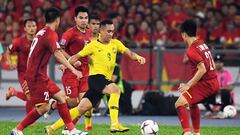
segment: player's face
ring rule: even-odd
[[[110,39],[112,39],[114,32],[114,25],[112,24],[107,24],[107,25],[102,27],[100,30],[100,31],[102,35],[105,40],[106,41],[110,41]]]
[[[25,24],[24,30],[27,34],[31,35],[35,35],[37,30],[37,26],[35,21],[27,21],[26,26]]]
[[[94,33],[98,33],[99,32],[100,24],[100,20],[93,19],[89,22],[89,26],[92,32]]]
[[[181,33],[182,38],[185,43],[187,39],[187,37],[186,33]]]
[[[58,29],[60,24],[60,18],[59,16],[56,20],[56,29]]]
[[[76,18],[75,16],[75,21],[77,26],[83,29],[85,29],[87,27],[88,23],[88,13],[86,12],[79,12],[77,16]]]
[[[222,63],[224,62],[221,62],[217,61],[216,63],[215,61],[216,70],[222,70],[224,64]]]

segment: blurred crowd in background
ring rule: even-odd
[[[79,5],[84,5],[89,8],[90,13],[97,13],[102,19],[109,18],[113,19],[116,29],[117,34],[116,36],[124,42],[126,46],[133,48],[148,48],[154,46],[160,46],[162,49],[167,48],[183,48],[184,46],[179,30],[180,23],[185,20],[191,18],[195,19],[199,28],[197,33],[199,38],[203,39],[207,42],[209,46],[221,49],[235,49],[240,47],[240,0],[0,0],[0,40],[4,48],[12,43],[13,38],[20,36],[23,32],[23,21],[27,18],[33,17],[37,19],[38,25],[38,29],[41,29],[44,25],[43,13],[46,8],[53,6],[57,6],[63,11],[60,29],[58,31],[59,37],[68,28],[75,24],[73,18],[74,12],[74,8]]]

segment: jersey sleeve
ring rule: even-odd
[[[195,64],[197,65],[198,64],[203,61],[204,61],[201,55],[197,50],[192,49],[190,50],[189,50],[187,55],[190,60]]]
[[[125,47],[121,41],[117,40],[115,40],[115,42],[117,46],[117,51],[123,54],[125,52],[127,48],[128,47]]]
[[[61,38],[60,43],[61,48],[63,48],[67,47],[67,46],[69,43],[72,36],[72,32],[69,30],[65,32],[64,32]]]
[[[18,49],[18,45],[19,43],[17,39],[16,39],[14,40],[13,40],[12,44],[9,45],[8,48],[11,54],[12,53],[13,53],[17,51]]]
[[[58,42],[58,37],[56,33],[52,34],[54,35],[49,36],[48,41],[50,43],[46,44],[48,45],[48,49],[53,53],[58,49],[60,49],[60,46]]]
[[[91,42],[83,48],[79,53],[78,51],[78,55],[80,55],[82,57],[88,56],[88,55],[92,54],[94,49],[93,42]]]

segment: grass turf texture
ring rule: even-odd
[[[93,126],[93,130],[91,131],[89,131],[89,135],[112,135],[110,134],[118,135],[122,134],[127,135],[141,135],[140,126],[141,125],[127,125],[130,129],[130,131],[129,132],[121,133],[110,133],[109,129],[109,125],[103,124],[94,124]],[[202,127],[201,130],[201,135],[240,135],[240,127]],[[48,125],[52,123],[37,123],[33,126],[29,127],[24,130],[24,135],[44,135],[44,128],[47,124]],[[160,129],[158,133],[158,135],[181,135],[181,130],[180,126],[161,126],[160,124]],[[0,122],[0,134],[3,135],[9,135],[12,128],[16,126],[17,124],[17,122]],[[78,124],[77,127],[79,129],[83,129],[83,124]],[[61,135],[61,130],[59,130],[54,134],[58,135]]]

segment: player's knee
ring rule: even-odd
[[[49,109],[49,104],[45,104],[41,105],[36,108],[39,114],[42,115],[48,111]]]
[[[91,107],[90,106],[85,104],[82,104],[78,106],[80,112],[84,113],[88,111]]]
[[[77,98],[68,98],[67,101],[68,107],[71,108],[76,107],[78,104],[79,103]]]
[[[114,83],[113,82],[110,86],[112,93],[119,93],[120,95],[120,88]]]

